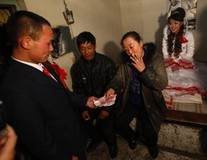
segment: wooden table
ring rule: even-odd
[[[178,103],[174,104],[174,107],[168,107],[167,113],[167,117],[166,120],[169,121],[179,122],[184,123],[188,123],[192,125],[202,125],[207,126],[207,103],[204,99],[202,104],[196,104],[182,103]]]

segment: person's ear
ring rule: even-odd
[[[144,43],[141,39],[140,42],[139,42],[141,47],[143,48]]]
[[[27,49],[31,48],[30,47],[31,42],[31,38],[27,36],[23,36],[20,40],[20,44],[22,48]]]

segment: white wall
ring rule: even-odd
[[[129,1],[124,0],[120,0],[120,4],[122,20],[123,33],[130,30],[135,30],[139,32],[142,36],[145,42],[155,42],[157,46],[159,51],[161,52],[161,44],[163,33],[162,34],[163,27],[167,24],[166,17],[166,13],[168,9],[169,0],[128,0]],[[207,16],[207,1],[205,0],[198,0],[197,15],[197,23],[196,30],[192,30],[195,38],[195,48],[196,46],[194,58],[197,60],[207,62],[207,28],[206,30],[207,22],[206,20]]]
[[[140,0],[87,0],[87,2],[83,0],[66,0],[69,10],[72,10],[74,14],[75,23],[71,25],[71,31],[73,34],[75,36],[83,30],[87,30],[93,32],[97,39],[97,51],[102,53],[107,54],[115,60],[115,62],[119,62],[119,54],[120,48],[119,41],[123,33],[124,33],[130,30],[135,30],[139,32],[142,36],[145,42],[154,42],[158,45],[158,50],[161,50],[162,30],[166,23],[166,13],[168,9],[169,0],[146,0],[148,1]],[[45,17],[54,25],[66,24],[62,15],[62,13],[64,10],[64,6],[63,1],[51,0],[25,0],[26,5],[29,10],[36,12]],[[207,61],[206,50],[207,52],[207,45],[204,44],[207,40],[207,32],[205,28],[207,24],[206,20],[207,14],[207,0],[198,0],[197,19],[197,26],[195,31],[193,31],[195,37],[196,47],[195,58],[198,60]]]
[[[86,0],[66,0],[66,2],[68,9],[73,11],[75,23],[70,26],[71,32],[73,36],[77,36],[80,32],[85,31],[90,31],[96,36],[97,40],[97,51],[107,55],[113,59],[116,63],[120,63],[120,52],[121,48],[119,43],[121,38],[124,33],[131,30],[135,30],[140,33],[143,38],[145,42],[155,42],[157,45],[159,51],[161,51],[162,31],[165,24],[167,24],[166,19],[166,13],[168,9],[169,0]],[[67,25],[63,17],[62,13],[65,9],[64,5],[62,0],[24,0],[28,10],[35,12],[41,15],[50,21],[53,26],[60,25]],[[197,60],[206,61],[207,63],[207,44],[206,46],[207,38],[207,31],[206,29],[207,23],[206,19],[207,15],[207,0],[198,0],[197,26],[195,31],[193,31],[195,38],[196,50],[195,57]],[[67,55],[56,60],[68,70],[73,62],[75,56]],[[69,61],[66,61],[66,56]]]
[[[159,27],[158,18],[159,20],[160,15],[165,14],[166,12],[166,1],[164,0],[149,0],[145,1],[141,0],[128,0],[130,1],[123,0],[119,0],[122,2],[120,3],[122,14],[122,19],[123,33],[128,31],[131,30],[135,30],[140,33],[143,37],[145,41],[155,41],[154,33]]]
[[[159,51],[161,48],[162,30],[164,26],[166,19],[166,14],[168,6],[168,0],[149,0],[145,1],[141,0],[130,0],[128,1],[124,0],[120,0],[120,2],[122,21],[123,33],[133,30],[137,31],[142,37],[145,43],[146,42],[154,42],[157,44]]]
[[[197,24],[196,29],[194,33],[195,39],[196,49],[195,56],[194,56],[196,60],[207,62],[207,19],[207,1],[205,0],[198,0]]]
[[[120,50],[119,42],[120,36],[122,32],[121,28],[122,28],[121,24],[120,7],[119,0],[86,0],[88,1],[82,0],[66,0],[66,2],[68,9],[73,11],[74,18],[76,22],[70,26],[72,35],[77,36],[80,32],[84,31],[88,31],[92,32],[95,36],[97,40],[97,51],[101,53],[109,55],[109,57],[113,58],[117,55]],[[26,5],[28,10],[35,12],[41,15],[50,21],[52,25],[67,25],[63,17],[62,13],[65,9],[64,5],[62,0],[25,0]],[[117,61],[116,59],[113,60]]]
[[[74,24],[70,25],[71,33],[73,36],[77,36],[80,32],[84,31],[88,31],[92,32],[95,36],[97,40],[97,51],[110,57],[116,62],[119,63],[119,57],[120,47],[119,42],[122,31],[121,21],[120,8],[119,0],[86,0],[88,1],[82,0],[66,0],[66,2],[68,9],[73,11],[75,22]],[[45,18],[50,21],[51,25],[55,26],[58,25],[66,25],[62,12],[66,9],[62,0],[24,0],[27,8],[27,10],[37,13]],[[63,55],[63,56],[55,60],[58,64],[64,68],[68,73],[67,83],[71,89],[70,67],[74,61],[74,57],[73,53]]]

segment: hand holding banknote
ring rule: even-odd
[[[94,105],[98,107],[103,107],[104,106],[105,107],[110,106],[114,104],[116,99],[116,95],[112,95],[108,98],[105,97],[107,96],[104,96],[100,98],[99,99],[94,101]]]

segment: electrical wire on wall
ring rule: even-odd
[[[63,13],[64,18],[70,29],[72,39],[73,37],[74,39],[74,36],[72,30],[71,24],[75,23],[74,22],[73,12],[70,10],[69,10],[65,1],[66,0],[63,0],[64,5],[65,7],[65,11]]]

